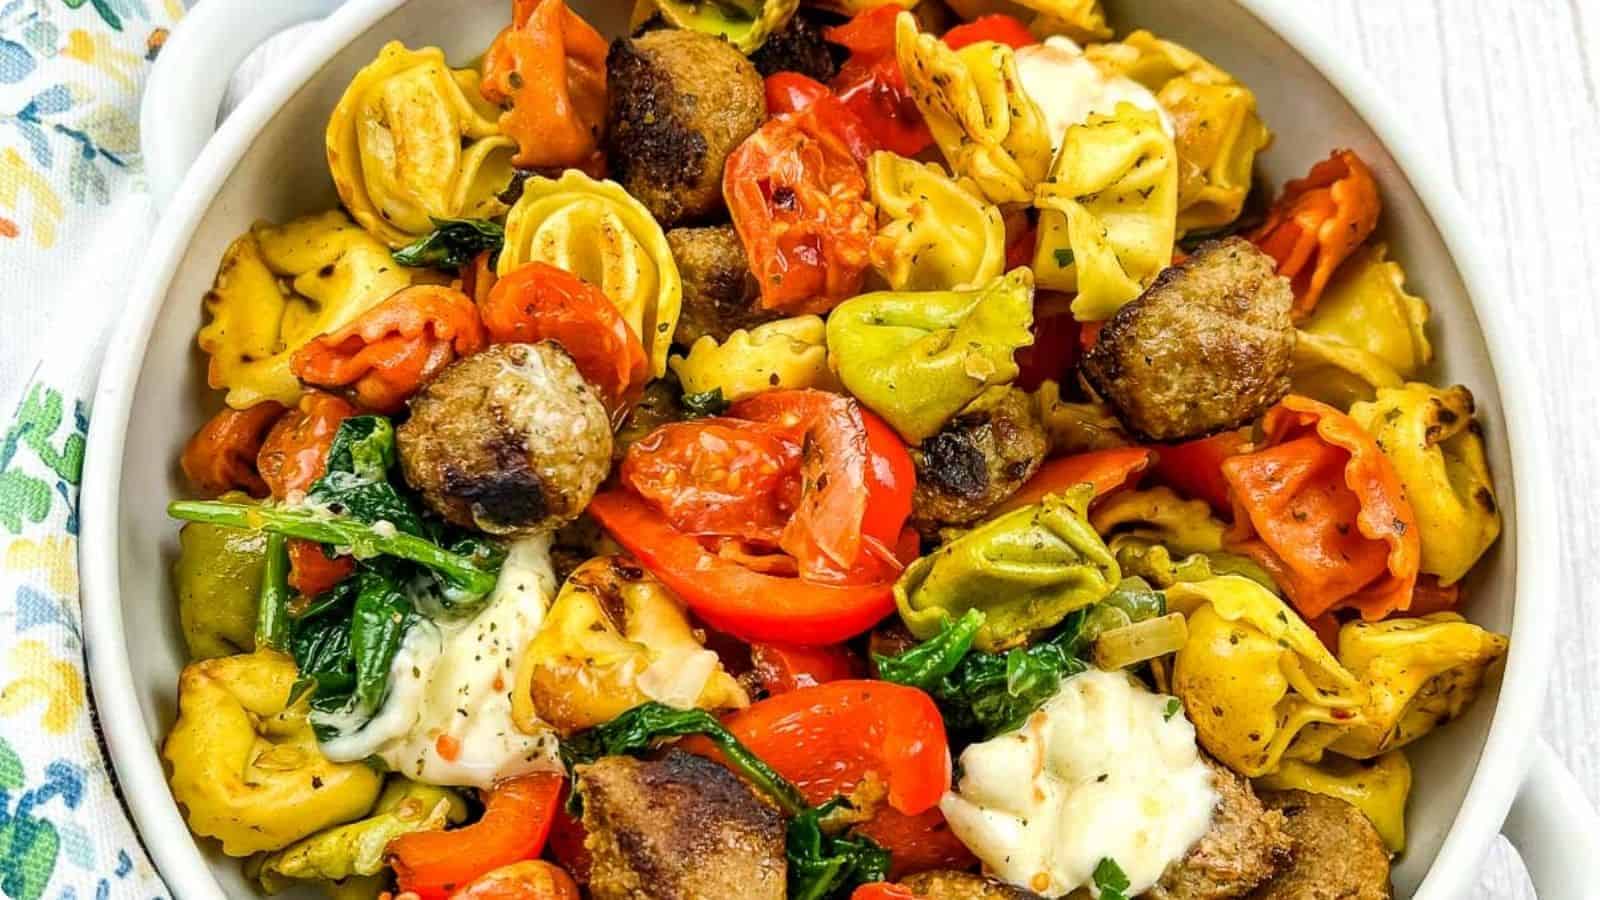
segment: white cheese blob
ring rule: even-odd
[[[1111,115],[1119,102],[1129,102],[1140,108],[1158,112],[1164,130],[1171,136],[1174,132],[1173,124],[1150,91],[1136,81],[1120,75],[1109,75],[1085,57],[1081,48],[1070,39],[1062,36],[1051,36],[1041,43],[1023,47],[1015,51],[1019,78],[1025,91],[1039,107],[1045,119],[1054,148],[1059,149],[1069,127],[1086,122],[1091,114]]]
[[[352,761],[378,755],[392,769],[413,779],[435,785],[485,787],[510,776],[560,768],[555,733],[525,734],[512,723],[511,693],[520,656],[541,625],[557,587],[549,556],[549,536],[522,537],[511,544],[493,592],[477,615],[461,621],[421,621],[408,630],[392,664],[389,692],[377,713],[363,728],[321,745],[325,756],[335,761]]]
[[[957,790],[946,793],[940,805],[952,829],[996,877],[1050,898],[1092,885],[1092,873],[1101,859],[1112,858],[1130,878],[1129,897],[1145,892],[1208,831],[1218,796],[1197,748],[1194,729],[1178,707],[1169,714],[1169,697],[1156,695],[1126,673],[1093,669],[1071,678],[1017,730],[966,748],[960,759],[963,775]]]

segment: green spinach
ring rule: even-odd
[[[505,244],[504,226],[490,220],[465,218],[459,219],[433,218],[434,229],[428,234],[393,253],[393,259],[403,266],[456,270],[467,264],[481,252],[491,251],[491,265]]]

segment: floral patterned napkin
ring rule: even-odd
[[[0,332],[0,367],[33,366],[13,418],[0,429],[0,895],[21,900],[74,900],[166,897],[167,892],[138,842],[116,790],[88,699],[77,580],[78,489],[88,417],[104,336],[85,323],[110,327],[153,217],[138,156],[138,106],[149,63],[182,10],[180,0],[0,0],[0,300],[8,318],[16,313],[48,314],[60,324],[43,346],[16,347]]]

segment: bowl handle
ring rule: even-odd
[[[1541,739],[1536,742],[1529,770],[1508,814],[1502,832],[1517,849],[1533,881],[1540,900],[1591,900],[1595,897],[1593,869],[1600,863],[1600,825],[1583,789],[1549,745]]]
[[[342,0],[274,0],[264,3],[211,0],[193,6],[166,39],[147,82],[140,117],[141,146],[146,174],[158,209],[165,206],[217,127],[217,119],[229,78],[256,46],[290,26],[325,17],[340,5]]]

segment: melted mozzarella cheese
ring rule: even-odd
[[[1025,91],[1038,105],[1045,119],[1054,147],[1059,149],[1069,127],[1086,122],[1091,114],[1111,115],[1119,102],[1128,102],[1143,109],[1156,111],[1168,135],[1174,134],[1173,125],[1151,92],[1137,82],[1121,75],[1108,75],[1086,58],[1078,45],[1066,37],[1053,36],[1040,43],[1018,49],[1015,54],[1019,77]]]
[[[1127,674],[1093,669],[1072,678],[1018,730],[969,747],[959,759],[964,774],[957,791],[947,792],[940,805],[954,832],[996,876],[1047,897],[1058,897],[1091,884],[1093,871],[1102,858],[1114,859],[1131,881],[1130,897],[1146,891],[1207,832],[1218,796],[1196,746],[1194,729],[1180,710],[1167,717],[1168,698],[1154,694]]]
[[[511,545],[494,590],[477,615],[462,621],[421,621],[408,630],[392,666],[389,692],[377,714],[363,728],[321,745],[325,756],[339,762],[378,756],[392,769],[414,779],[436,785],[486,787],[503,778],[534,771],[559,769],[555,733],[525,734],[512,723],[511,698],[518,659],[539,628],[557,588],[549,557],[549,536],[522,537]]]

